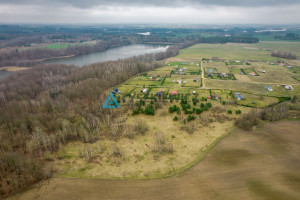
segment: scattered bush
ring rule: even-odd
[[[189,115],[187,118],[188,123],[189,122],[195,119],[195,116]]]
[[[173,121],[178,121],[178,117],[176,115],[173,119]]]
[[[149,129],[149,128],[146,122],[142,120],[138,119],[135,124],[134,126],[134,130],[139,134],[144,135]]]
[[[236,109],[235,114],[241,114],[241,110],[237,110]]]
[[[228,112],[227,110],[228,114],[232,114],[232,110],[228,110]]]

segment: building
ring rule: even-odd
[[[266,86],[266,87],[269,91],[273,91],[272,86]]]
[[[114,88],[111,92],[114,94],[121,93],[121,90],[120,92],[118,88]]]
[[[254,76],[256,76],[256,73],[254,72],[250,72],[249,75]]]
[[[195,82],[199,82],[199,78],[195,78],[194,81]]]
[[[237,100],[245,100],[245,99],[244,95],[237,92],[235,92],[235,93]]]
[[[177,95],[177,91],[171,91],[171,93],[169,94],[173,95]]]
[[[145,94],[147,91],[146,87],[145,89],[142,89],[141,92]]]

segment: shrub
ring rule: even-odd
[[[222,104],[225,105],[226,103],[226,101],[222,101]]]
[[[243,129],[247,130],[251,130],[254,126],[258,126],[263,124],[262,123],[260,119],[258,114],[259,114],[256,110],[252,110],[252,111],[248,113],[243,115],[235,121],[235,125],[240,128]]]
[[[170,107],[169,108],[169,112],[172,113],[176,111],[177,111],[177,112],[181,109],[175,105],[174,105]]]
[[[227,110],[228,114],[232,114],[232,110],[228,110],[228,112]]]
[[[111,154],[114,156],[118,157],[122,157],[123,159],[124,155],[123,152],[120,147],[115,144],[111,146]]]
[[[197,108],[196,110],[196,114],[200,114],[204,111],[201,109]]]
[[[153,105],[149,104],[151,105],[148,105],[145,109],[145,111],[144,111],[146,115],[154,115],[155,114],[154,110]]]
[[[142,135],[144,135],[149,129],[149,128],[146,122],[142,120],[137,120],[134,126],[134,130],[138,133]]]
[[[178,121],[178,117],[176,115],[173,119],[173,121]]]
[[[205,106],[204,103],[201,103],[200,106],[202,108],[206,107]]]
[[[211,108],[212,106],[213,105],[209,102],[205,104],[207,106],[205,107]]]
[[[187,118],[188,123],[189,122],[195,119],[195,116],[189,115]]]
[[[237,110],[236,109],[235,114],[241,114],[241,110]]]

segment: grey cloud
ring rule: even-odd
[[[248,7],[272,6],[285,5],[291,5],[300,4],[299,0],[284,0],[286,1],[278,0],[124,0],[109,0],[111,1],[103,0],[54,0],[48,1],[50,0],[1,0],[0,4],[7,4],[30,5],[67,5],[79,8],[87,8],[95,6],[114,6],[118,5],[123,6],[148,6],[167,7],[198,6],[204,5],[205,6],[227,6]]]

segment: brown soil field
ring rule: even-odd
[[[266,123],[263,129],[252,131],[245,131],[237,129],[223,139],[197,164],[183,173],[171,178],[150,180],[131,180],[127,181],[113,180],[82,179],[68,178],[53,178],[40,183],[26,191],[9,198],[9,200],[38,199],[46,200],[51,199],[59,200],[74,199],[158,199],[195,199],[200,200],[212,199],[216,200],[220,199],[241,200],[253,199],[272,200],[287,199],[292,200],[300,199],[300,129],[300,121],[283,121],[274,123]]]

